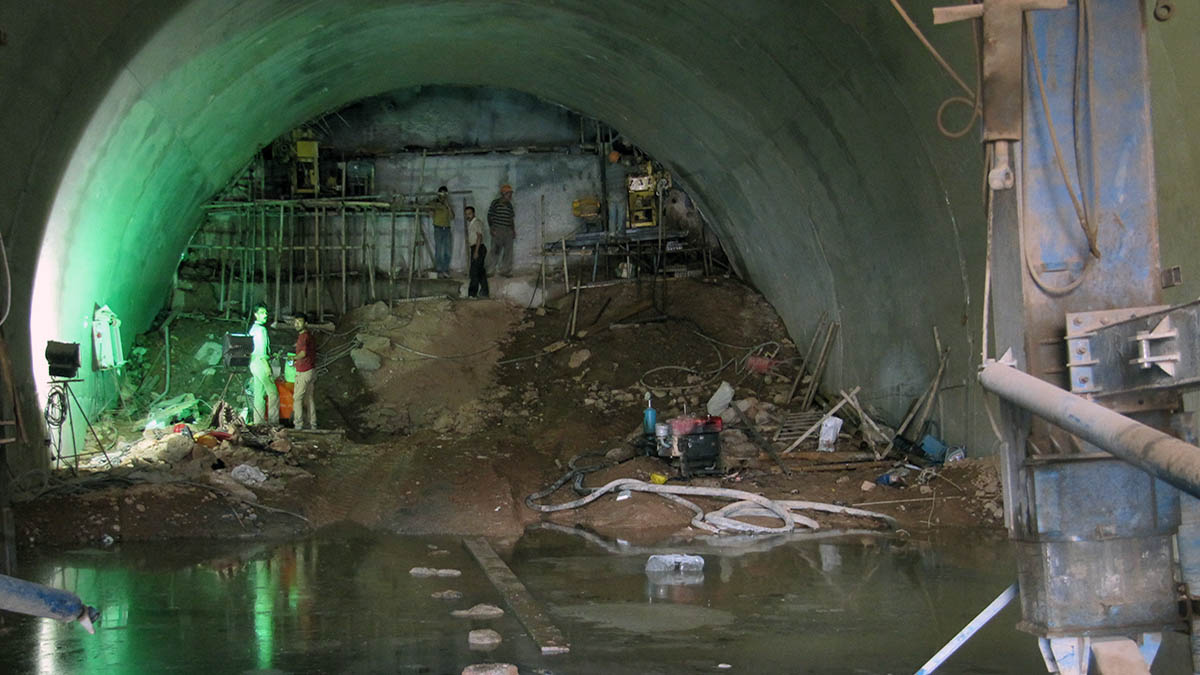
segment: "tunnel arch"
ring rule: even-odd
[[[48,338],[86,343],[87,318],[95,304],[110,304],[126,321],[127,339],[146,326],[161,305],[173,270],[207,200],[265,143],[307,119],[370,95],[419,84],[488,85],[528,92],[611,124],[665,163],[691,187],[693,196],[753,282],[777,308],[795,337],[805,340],[823,311],[842,322],[828,382],[835,387],[863,385],[863,398],[895,417],[924,385],[936,362],[930,328],[937,326],[953,353],[948,434],[954,442],[967,442],[973,413],[966,376],[974,359],[983,240],[977,143],[943,139],[933,127],[933,112],[951,87],[885,3],[693,2],[650,8],[636,2],[372,2],[350,3],[191,0],[147,30],[148,40],[116,72],[68,161],[46,224],[32,302],[30,349],[35,355]],[[970,32],[946,29],[936,34],[949,54],[970,65]],[[85,395],[96,405],[111,394],[98,379]],[[35,381],[45,380],[40,360],[35,358]]]

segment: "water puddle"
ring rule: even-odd
[[[403,537],[357,531],[345,537],[330,530],[297,542],[243,545],[198,542],[120,546],[111,550],[44,552],[22,561],[21,577],[71,590],[103,612],[95,637],[74,626],[8,614],[0,619],[0,670],[27,673],[209,672],[214,673],[458,673],[467,665],[491,660],[518,664],[522,673],[911,673],[1014,578],[1014,565],[1005,542],[918,542],[861,534],[819,538],[725,539],[646,549],[546,528],[526,534],[504,558],[572,644],[570,654],[543,657],[510,611],[497,620],[453,618],[449,612],[485,602],[508,608],[470,555],[455,538]],[[1014,630],[1019,611],[1011,606],[939,671],[945,673],[1044,673],[1035,640]],[[1186,638],[1168,635],[1154,673],[1189,673]],[[704,557],[703,569],[646,573],[646,560],[655,553],[687,553]],[[481,628],[498,630],[504,641],[492,651],[472,651],[467,632]],[[412,567],[459,568],[462,577],[415,578],[408,573]],[[458,601],[430,597],[442,589],[462,592]]]

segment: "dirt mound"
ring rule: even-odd
[[[328,392],[343,415],[368,432],[396,433],[431,427],[440,431],[476,429],[490,410],[482,399],[495,384],[494,367],[514,326],[520,321],[520,309],[499,301],[464,302],[441,299],[401,304],[391,310],[382,302],[350,311],[338,324],[337,331],[377,358],[378,367],[366,368],[362,355],[332,364],[327,382],[339,384]]]

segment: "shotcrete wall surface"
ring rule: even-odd
[[[424,86],[389,92],[348,106],[325,118],[316,130],[323,147],[339,152],[357,155],[387,153],[406,148],[501,148],[523,146],[564,147],[580,143],[580,115],[560,106],[550,105],[534,96],[521,92],[483,87],[475,88]],[[589,120],[582,130],[589,142],[595,135],[594,126]]]
[[[595,156],[549,154],[529,155],[493,155],[462,157],[442,156],[424,158],[407,155],[376,162],[376,178],[379,185],[415,185],[422,170],[429,176],[438,176],[436,184],[426,183],[433,188],[443,184],[457,193],[470,191],[470,195],[456,194],[452,200],[456,216],[453,229],[452,268],[464,272],[467,267],[465,233],[461,225],[464,202],[475,207],[479,218],[486,223],[486,213],[501,184],[508,183],[514,187],[513,205],[519,228],[518,238],[514,243],[514,265],[529,266],[540,260],[538,249],[541,243],[539,230],[544,213],[547,241],[569,236],[581,223],[572,213],[572,201],[583,196],[596,194],[599,181],[599,162]],[[414,192],[397,187],[396,192]]]
[[[511,0],[320,2],[316,0],[138,0],[27,2],[0,0],[0,27],[8,37],[0,52],[0,153],[0,202],[8,206],[0,221],[14,267],[14,311],[7,328],[29,408],[33,382],[46,379],[40,352],[47,338],[87,341],[89,317],[95,304],[108,304],[123,317],[128,338],[147,324],[162,305],[174,265],[201,217],[199,207],[270,140],[305,120],[375,94],[426,84],[479,85],[522,91],[605,121],[672,168],[693,189],[693,196],[753,282],[779,310],[797,340],[806,340],[822,311],[842,323],[827,383],[833,387],[863,386],[863,398],[897,418],[936,368],[932,328],[953,351],[942,406],[947,439],[985,453],[991,444],[974,386],[984,252],[980,147],[973,137],[949,140],[934,129],[935,110],[955,90],[886,2],[679,2],[663,6],[618,0],[608,2]],[[929,0],[904,2],[931,39],[970,81],[975,67],[968,25],[932,27]],[[1164,35],[1160,57],[1189,65],[1187,33]],[[84,393],[93,401],[105,398],[103,379],[90,374]],[[1156,67],[1158,75],[1174,78],[1169,62]],[[31,460],[41,453],[36,442],[22,455]]]

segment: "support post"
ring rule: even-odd
[[[1012,156],[1016,176],[1013,189],[991,182],[994,225],[993,312],[997,352],[1012,351],[1017,368],[1057,389],[1066,389],[1066,313],[1159,304],[1159,256],[1149,108],[1146,33],[1141,4],[1124,0],[1080,0],[1064,10],[1026,12],[1025,31],[1014,30],[1023,54],[1022,139]],[[1171,538],[1179,521],[1178,491],[1129,464],[1103,453],[1088,437],[1076,437],[1007,402],[1001,406],[1006,524],[1017,551],[1023,629],[1045,639],[1138,635],[1174,626],[1177,622]],[[1169,410],[1144,410],[1135,416],[1145,426],[1167,430]]]
[[[316,304],[317,322],[324,322],[322,287],[321,254],[321,222],[324,218],[325,214],[325,207],[321,205],[315,213],[314,224],[314,240],[313,245],[315,265],[314,275],[315,279]]]
[[[388,272],[389,304],[389,308],[394,308],[395,304],[395,293],[396,247],[396,214],[394,208],[390,213],[389,263]]]
[[[8,471],[7,444],[0,444],[0,574],[11,574],[16,565],[16,542],[14,514],[11,507],[12,493],[12,486]]]
[[[303,264],[302,277],[302,288],[303,306],[306,313],[312,311],[311,296],[309,290],[310,264],[309,253],[311,249],[311,245],[305,245],[303,241],[307,236],[307,228],[301,228],[301,259]],[[315,211],[312,216],[315,218]],[[300,220],[303,221],[303,214]],[[321,320],[317,319],[318,323]]]
[[[274,253],[275,261],[275,289],[274,316],[276,321],[279,320],[281,309],[281,265],[284,217],[284,208],[281,204],[279,208],[279,216]]]
[[[226,265],[228,257],[228,253],[227,246],[221,246],[218,252],[220,259],[220,281],[218,299],[218,311],[225,313],[225,318],[228,319],[228,312],[226,296]],[[218,241],[224,243],[228,243],[228,232],[222,228]]]
[[[348,309],[347,263],[347,248],[348,244],[347,235],[346,211],[344,206],[339,209],[340,220],[341,246],[341,312],[344,316]]]
[[[245,316],[248,293],[247,266],[247,257],[248,253],[246,247],[247,235],[246,231],[247,217],[246,213],[244,209],[238,209],[238,238],[241,249],[239,259],[239,271],[242,277],[241,292],[241,301],[240,310]]]
[[[289,206],[288,211],[289,215],[288,220],[288,235],[289,239],[288,254],[289,259],[288,264],[288,271],[289,275],[288,284],[288,307],[293,314],[297,313],[294,294],[295,268],[295,248],[296,244],[295,239],[296,221],[295,210],[294,206]]]
[[[259,215],[259,247],[262,251],[262,277],[263,285],[261,297],[262,301],[265,305],[267,301],[269,289],[268,272],[268,260],[269,246],[267,238],[266,209],[266,205],[258,205]],[[279,319],[277,313],[273,318],[275,320]],[[255,254],[255,259],[257,259],[257,254]]]

